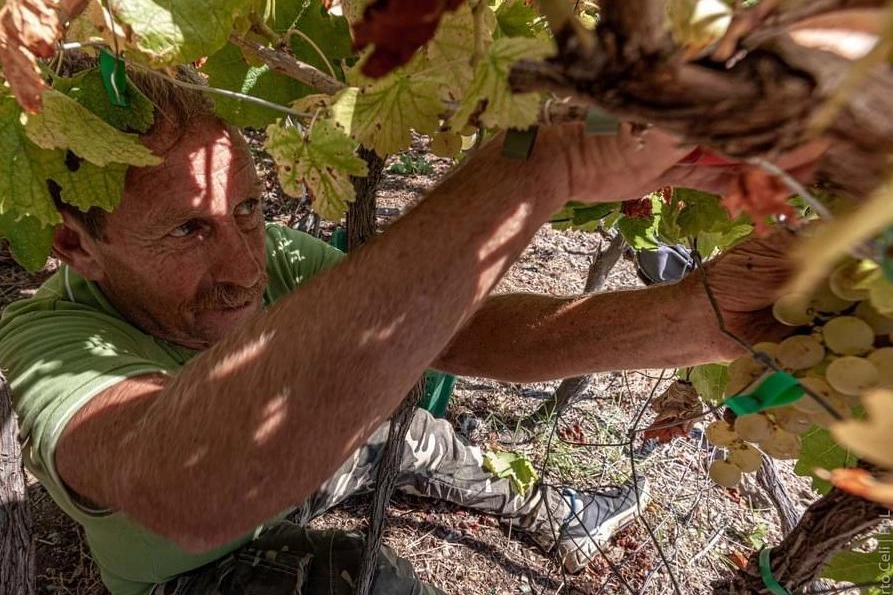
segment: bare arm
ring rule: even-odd
[[[575,298],[517,294],[494,296],[487,300],[434,365],[457,374],[491,377],[516,382],[530,382],[608,370],[680,367],[731,359],[744,353],[740,347],[721,333],[717,317],[707,297],[700,271],[695,272],[677,284]],[[792,265],[787,255],[795,236],[783,230],[768,237],[749,240],[706,266],[709,283],[719,306],[725,326],[737,336],[752,343],[765,340],[777,340],[791,330],[776,323],[769,308],[791,273]]]
[[[95,398],[68,425],[57,450],[56,461],[61,476],[78,493],[99,504],[120,509],[145,526],[191,549],[202,550],[236,537],[310,494],[394,409],[418,377],[472,313],[550,213],[570,197],[606,200],[640,191],[626,179],[637,166],[641,182],[647,184],[683,155],[668,139],[653,138],[651,149],[631,150],[637,140],[585,138],[577,127],[542,131],[534,157],[526,163],[504,160],[497,145],[488,146],[385,234],[190,362],[175,379],[145,378],[123,382]],[[601,187],[595,196],[584,196],[597,169]]]
[[[541,295],[517,294],[493,296],[482,307],[439,359],[434,366],[456,374],[482,376],[517,382],[534,382],[608,370],[678,367],[725,359],[732,348],[719,334],[707,302],[690,282],[647,289],[609,293],[580,298],[559,298]]]

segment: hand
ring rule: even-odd
[[[794,263],[790,256],[790,250],[798,238],[795,234],[784,229],[778,229],[766,237],[750,239],[706,265],[707,280],[716,300],[727,330],[751,344],[763,341],[777,341],[790,334],[792,329],[777,322],[772,315],[771,307],[794,271]],[[701,275],[696,272],[688,282],[703,283]],[[736,357],[741,354],[740,350],[730,351],[729,356]]]

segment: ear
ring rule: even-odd
[[[94,281],[99,281],[103,279],[104,273],[98,253],[97,245],[98,241],[92,237],[83,225],[68,213],[62,212],[63,223],[57,226],[54,231],[53,244],[53,252],[57,257],[84,277]]]

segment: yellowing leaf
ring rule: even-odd
[[[827,276],[835,264],[859,245],[893,224],[893,190],[889,183],[883,186],[857,210],[835,220],[816,227],[814,235],[801,243],[794,253],[799,265],[797,274],[784,293],[809,293],[823,279]]]
[[[365,146],[373,149],[381,156],[402,151],[410,146],[412,129],[425,134],[433,132],[439,124],[439,115],[445,109],[439,95],[439,84],[432,79],[405,74],[403,70],[393,72],[367,87],[360,89],[352,87],[340,92],[333,106],[334,119],[349,135]]]
[[[849,448],[860,457],[866,460],[889,469],[893,469],[893,409],[893,392],[886,390],[875,390],[863,396],[862,401],[867,414],[867,420],[848,420],[835,423],[830,427],[830,431],[841,444]]]
[[[112,163],[102,167],[78,158],[69,152],[59,150],[51,152],[43,163],[43,175],[60,186],[60,196],[63,201],[84,211],[92,207],[99,207],[110,212],[119,204],[123,191],[126,174],[128,168],[127,164]]]
[[[458,129],[465,125],[481,101],[486,101],[486,106],[479,119],[487,127],[510,128],[526,128],[536,123],[539,107],[539,98],[537,93],[513,94],[509,88],[508,79],[509,70],[513,64],[522,59],[541,59],[551,54],[553,49],[550,43],[535,38],[500,38],[493,43],[477,66],[474,77],[459,108],[452,119],[453,128]]]
[[[28,138],[43,149],[68,149],[85,159],[100,166],[104,166],[110,163],[124,163],[137,166],[155,165],[161,162],[161,158],[154,155],[139,140],[137,136],[124,133],[107,124],[100,118],[82,106],[73,99],[55,90],[49,90],[43,95],[44,107],[41,113],[28,116],[25,128]]]
[[[462,148],[462,138],[459,134],[451,132],[439,132],[433,135],[430,144],[430,151],[435,155],[439,157],[450,158],[456,158]]]
[[[498,452],[490,451],[483,454],[484,468],[500,478],[509,478],[516,490],[522,495],[532,488],[539,477],[529,458],[524,455],[510,452]]]
[[[291,195],[300,196],[304,193],[304,185],[311,197],[314,210],[326,219],[337,221],[343,216],[349,203],[355,199],[355,192],[349,176],[364,176],[368,173],[365,161],[354,154],[356,143],[328,119],[315,122],[307,137],[294,127],[286,127],[275,124],[268,127],[266,148],[275,161],[283,189]]]
[[[465,92],[472,80],[474,71],[471,65],[472,53],[476,43],[474,19],[469,4],[464,4],[454,12],[445,14],[435,36],[426,46],[424,50],[425,60],[420,68],[424,68],[429,77],[440,78],[448,99],[457,100],[464,96]],[[482,31],[478,34],[485,36],[482,47],[493,41],[490,31]]]

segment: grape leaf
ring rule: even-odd
[[[802,446],[799,458],[794,468],[795,473],[801,476],[812,476],[812,489],[821,494],[826,494],[832,487],[829,482],[816,476],[813,471],[817,468],[830,469],[855,466],[857,459],[853,454],[841,446],[826,429],[815,427],[801,437]]]
[[[722,401],[724,395],[724,391],[729,379],[728,366],[721,364],[706,364],[691,368],[687,378],[691,383],[704,401],[711,403],[718,403]]]
[[[475,28],[471,8],[464,4],[453,13],[445,16],[433,39],[426,46],[424,52],[425,60],[420,62],[419,69],[425,69],[430,77],[439,79],[444,88],[446,99],[458,100],[463,97],[474,75],[474,70],[471,65],[472,50],[475,46]],[[492,39],[489,30],[480,32],[485,35],[484,48]]]
[[[29,140],[20,121],[22,111],[10,95],[0,95],[0,163],[5,170],[0,176],[0,214],[10,214],[14,219],[26,214],[34,217],[42,224],[52,225],[61,221],[49,194],[43,166],[51,153],[40,149]]]
[[[487,127],[524,129],[536,123],[539,107],[539,96],[535,93],[512,94],[508,81],[508,72],[512,65],[522,59],[541,59],[553,53],[553,48],[550,43],[539,39],[523,38],[502,38],[494,41],[477,65],[474,77],[462,102],[451,120],[454,128],[459,129],[467,123],[481,101],[486,101],[486,107],[480,115],[480,122]]]
[[[548,25],[535,9],[524,0],[505,0],[496,9],[495,13],[497,22],[496,37],[536,37],[548,29]]]
[[[328,12],[319,0],[305,0],[301,3],[295,2],[294,7],[300,6],[300,10],[293,17],[284,6],[277,6],[275,30],[283,33],[289,30],[299,30],[303,35],[292,35],[290,39],[290,48],[297,59],[327,71],[326,59],[336,68],[339,61],[349,58],[354,55],[349,26],[346,19]],[[329,74],[338,76],[338,72]]]
[[[103,166],[113,163],[123,163],[139,166],[153,165],[161,162],[161,158],[152,154],[150,150],[141,144],[137,136],[124,133],[114,128],[72,99],[60,92],[50,89],[43,94],[44,106],[41,113],[28,116],[25,126],[26,134],[30,140],[43,149],[68,149],[91,162]]]
[[[130,105],[125,107],[115,105],[109,101],[100,72],[97,67],[77,74],[70,78],[58,77],[53,80],[53,88],[71,98],[110,125],[122,131],[147,132],[154,122],[154,106],[131,82],[127,82],[127,94]]]
[[[312,92],[311,88],[290,77],[274,72],[267,66],[249,66],[239,48],[231,44],[227,44],[220,50],[208,58],[201,70],[208,76],[209,84],[213,86],[247,94],[281,105],[285,105]],[[262,127],[273,122],[282,115],[279,111],[254,103],[226,97],[216,97],[215,102],[215,111],[222,118],[240,127]]]
[[[358,50],[374,43],[374,49],[368,59],[363,64],[363,73],[367,76],[378,78],[409,62],[418,49],[432,38],[444,13],[458,8],[464,0],[432,0],[422,3],[415,0],[376,0],[366,7],[362,20],[354,24],[355,45]]]
[[[845,551],[836,553],[823,569],[821,576],[837,581],[843,581],[862,584],[879,582],[883,584],[889,584],[893,578],[893,564],[891,564],[891,545],[890,535],[884,534],[871,536],[879,542],[878,548],[870,552],[854,551]],[[862,592],[871,595],[880,595],[885,592],[882,586],[868,588]]]
[[[885,390],[876,390],[862,396],[862,403],[867,415],[865,420],[852,419],[834,423],[830,428],[831,432],[840,444],[849,448],[860,457],[888,469],[893,469],[893,451],[889,447],[890,438],[893,434],[893,391]],[[845,465],[825,466],[825,468],[831,469]]]
[[[43,225],[37,218],[23,215],[16,219],[12,213],[6,212],[0,215],[0,237],[5,237],[9,242],[10,251],[17,262],[29,271],[34,272],[43,267],[51,250],[53,235],[53,227]]]
[[[509,478],[516,491],[522,495],[532,488],[538,479],[538,475],[529,458],[522,454],[507,452],[488,451],[483,455],[484,468],[500,478]]]
[[[354,154],[357,144],[330,120],[318,120],[305,138],[298,129],[274,124],[268,127],[266,148],[276,162],[283,189],[291,195],[302,196],[305,186],[313,201],[313,209],[327,219],[335,221],[339,220],[355,197],[355,192],[349,176],[364,176],[368,173],[365,161]]]
[[[613,213],[618,211],[621,203],[609,203],[587,204],[572,201],[566,204],[563,209],[551,217],[550,221],[555,229],[577,229],[585,231],[595,231],[601,226],[604,218]]]
[[[250,7],[250,3],[238,0],[109,0],[109,9],[118,25],[125,29],[130,45],[141,52],[143,58],[151,67],[159,67],[181,63],[188,63],[213,54],[225,44],[236,20]]]
[[[48,58],[53,55],[55,43],[60,39],[64,23],[60,22],[60,12],[57,8],[57,2],[50,0],[9,0],[4,4],[0,2],[0,60],[3,68],[3,75],[21,106],[29,113],[35,113],[40,110],[42,93],[47,89],[37,63],[38,58]]]
[[[112,163],[105,166],[99,166],[79,158],[71,152],[57,150],[48,154],[43,162],[43,173],[46,178],[56,183],[60,188],[60,196],[63,201],[85,211],[95,206],[110,212],[118,205],[122,196],[128,164]]]
[[[439,94],[439,83],[427,77],[415,76],[397,71],[365,88],[350,87],[339,94],[333,106],[334,120],[362,145],[374,149],[381,157],[407,149],[411,142],[411,128],[425,134],[434,132],[439,124],[439,115],[445,109]]]

